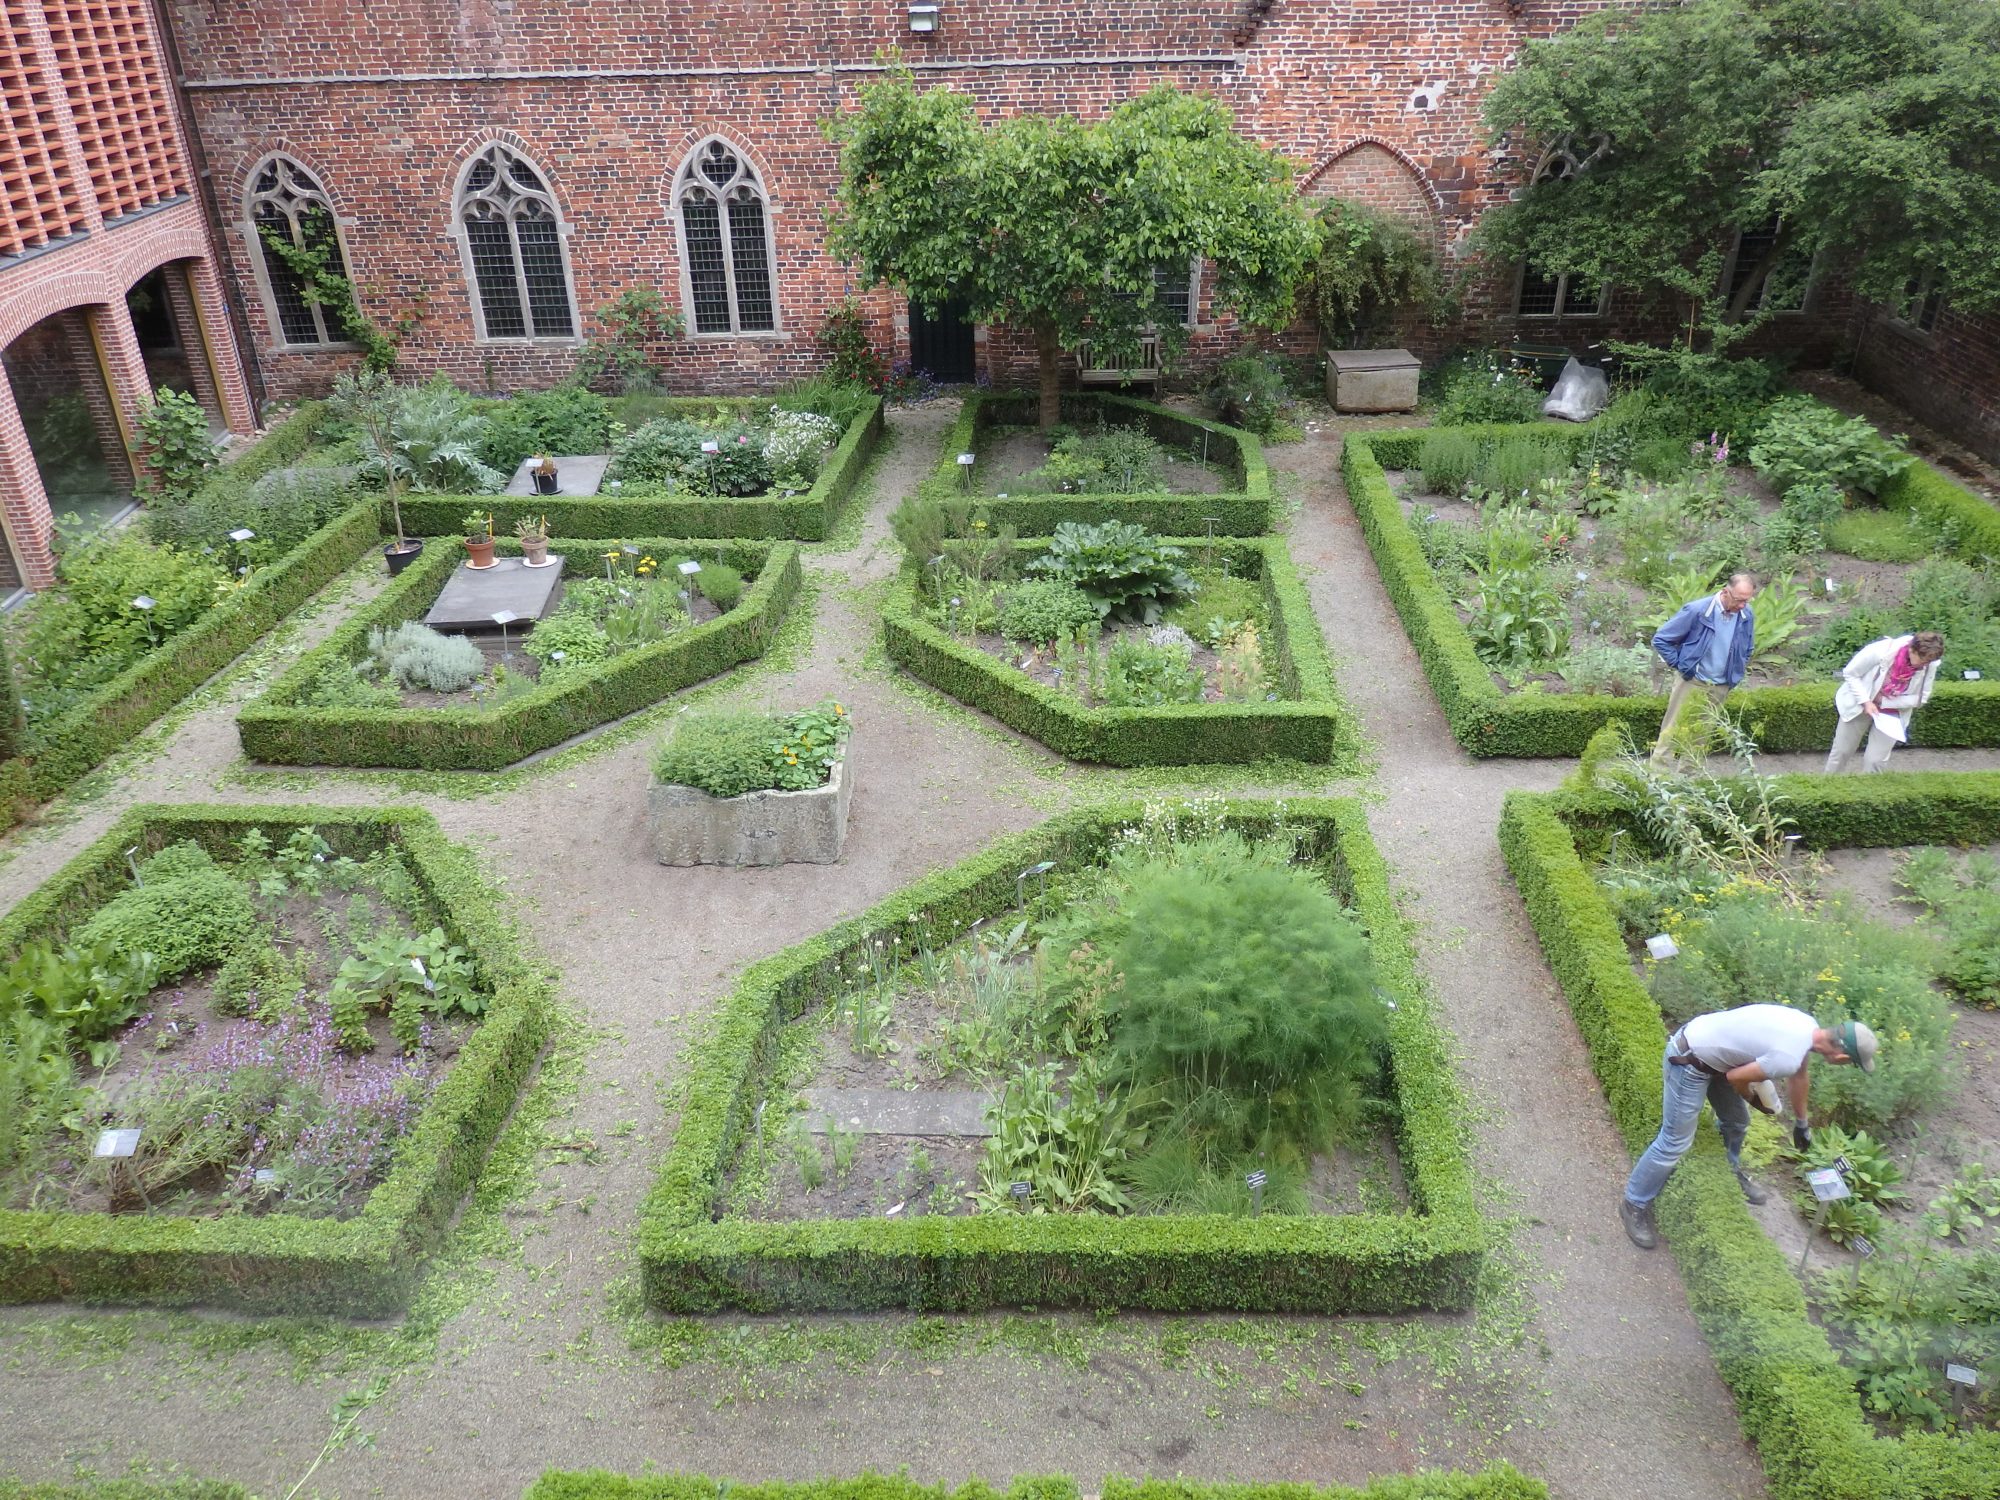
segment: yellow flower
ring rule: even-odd
[[[836,716],[844,716],[846,711],[841,705],[836,704],[834,708],[834,712]]]

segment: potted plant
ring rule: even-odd
[[[760,866],[792,862],[834,863],[844,844],[853,779],[851,723],[842,704],[830,702],[788,715],[727,713],[686,715],[656,754],[649,796],[649,830],[654,854],[662,864]]]
[[[553,496],[558,493],[557,482],[558,472],[556,463],[553,457],[547,454],[538,454],[536,463],[530,470],[535,494]]]
[[[477,569],[494,567],[494,539],[492,533],[493,522],[491,514],[469,513],[461,523],[466,533],[463,544],[470,555],[468,566]]]
[[[379,470],[385,481],[395,536],[383,549],[389,575],[396,576],[422,553],[423,539],[406,537],[399,508],[405,457],[396,449],[395,428],[400,415],[402,391],[381,371],[364,370],[342,374],[337,378],[329,402],[329,409],[358,428],[368,452],[368,470]]]
[[[523,550],[526,566],[539,568],[550,565],[551,560],[548,556],[549,534],[546,516],[522,516],[516,523],[517,538]]]

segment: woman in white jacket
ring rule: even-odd
[[[1839,773],[1850,763],[1867,729],[1867,742],[1862,757],[1865,772],[1884,771],[1895,744],[1907,738],[1907,726],[1914,709],[1930,699],[1945,644],[1938,632],[1926,631],[1908,635],[1884,638],[1861,648],[1845,666],[1835,697],[1838,721],[1825,771]],[[1901,733],[1884,732],[1884,721],[1895,720]]]

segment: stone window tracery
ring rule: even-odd
[[[316,176],[294,159],[278,154],[265,161],[252,176],[246,196],[246,222],[272,327],[283,344],[303,346],[338,344],[348,340],[334,310],[311,300],[303,277],[272,246],[272,239],[301,250],[324,250],[327,271],[345,277],[346,268],[331,201]]]
[[[539,170],[522,154],[497,141],[480,152],[463,178],[455,209],[482,339],[538,340],[574,338],[576,323],[561,217],[553,195]]]
[[[777,329],[770,216],[767,195],[754,169],[741,153],[720,139],[710,139],[691,153],[677,177],[673,197],[680,220],[689,324],[696,334],[771,332]]]

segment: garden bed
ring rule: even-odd
[[[500,700],[479,706],[311,706],[329,679],[370,657],[370,636],[422,618],[462,560],[454,549],[430,548],[378,597],[238,714],[239,737],[250,759],[275,764],[498,770],[761,655],[797,598],[803,580],[796,544],[650,539],[612,549],[628,594],[673,587],[673,581],[630,577],[643,560],[680,558],[724,564],[750,580],[733,609],[647,636],[647,643],[586,663],[584,657],[603,648],[604,623],[582,618],[573,629],[552,615],[535,628],[546,633],[538,647],[532,630],[506,648],[522,654],[556,649],[557,630],[567,649],[561,670],[485,697]],[[552,554],[564,556],[571,589],[586,582],[594,600],[605,560],[602,542],[564,539],[550,543]],[[634,606],[613,590],[600,604],[620,611]],[[501,540],[502,555],[517,554],[517,545]]]
[[[1863,1370],[1847,1364],[1811,1315],[1796,1263],[1751,1216],[1712,1131],[1704,1130],[1660,1201],[1660,1221],[1689,1288],[1692,1303],[1780,1498],[1895,1495],[1913,1500],[1956,1500],[2000,1494],[2000,1433],[1879,1435],[1856,1390]],[[1529,914],[1585,1037],[1617,1123],[1635,1155],[1658,1129],[1660,1056],[1668,1027],[1635,966],[1612,905],[1591,870],[1609,851],[1612,833],[1637,831],[1605,792],[1508,795],[1500,839]],[[1809,850],[1990,843],[2000,836],[2000,774],[1935,774],[1890,778],[1778,777],[1783,811]],[[1841,1077],[1816,1068],[1815,1110],[1863,1087],[1922,1087],[1923,1076],[1884,1074],[1899,1045],[1911,1059],[1916,1042],[1897,1031],[1885,1036],[1877,1074]],[[1745,782],[1726,792],[1739,809],[1754,806],[1755,789]]]
[[[1180,597],[1190,629],[1174,627],[1191,664],[1200,649],[1198,700],[1194,683],[1128,679],[1122,703],[1111,691],[1117,663],[1100,640],[1026,648],[1007,641],[962,594],[939,599],[936,571],[908,561],[883,608],[889,656],[913,675],[1071,758],[1115,765],[1226,763],[1283,757],[1318,764],[1350,765],[1358,748],[1352,724],[1337,695],[1316,618],[1282,539],[1154,538],[1179,550],[1190,577],[1227,588],[1229,603],[1217,617],[1225,627],[1252,623],[1253,636],[1211,634],[1198,589]],[[1017,573],[1051,550],[1049,541],[1023,541],[1013,548],[1010,570]],[[1113,625],[1112,633],[1147,645],[1146,627]],[[1222,656],[1237,662],[1227,693]],[[1151,674],[1154,662],[1131,668]],[[1158,701],[1169,693],[1190,701]]]
[[[1465,592],[1462,565],[1451,563],[1452,578],[1441,578],[1430,558],[1447,550],[1435,534],[1427,555],[1421,520],[1433,506],[1407,504],[1390,480],[1391,472],[1418,470],[1432,429],[1349,435],[1343,450],[1343,470],[1349,495],[1389,594],[1455,736],[1474,755],[1573,756],[1607,723],[1624,723],[1641,735],[1655,732],[1666,705],[1647,674],[1643,692],[1552,691],[1542,682],[1529,691],[1510,691],[1480,655],[1458,600]],[[1950,541],[1956,556],[1976,561],[2000,549],[2000,513],[1919,461],[1882,486],[1877,517],[1912,516]],[[1831,743],[1833,680],[1762,686],[1754,678],[1729,696],[1727,708],[1772,751],[1818,749]],[[1912,743],[1935,746],[2000,746],[2000,686],[1987,673],[1978,681],[1941,676],[1934,700],[1912,719]],[[1548,613],[1560,610],[1563,625],[1587,627],[1630,597],[1605,588],[1600,569],[1588,561],[1570,564]],[[1525,437],[1571,452],[1589,439],[1591,428],[1555,430],[1539,426],[1454,429],[1488,448]],[[1785,612],[1808,624],[1819,623],[1803,609],[1820,607],[1806,587],[1758,599],[1760,638],[1772,632]],[[1827,643],[1815,668],[1895,626],[1892,610],[1871,617],[1857,613],[1848,628],[1862,638]],[[1654,593],[1679,592],[1682,567],[1700,568],[1701,526],[1690,526],[1690,559],[1670,558]],[[1863,582],[1861,567],[1837,562],[1808,576],[1832,577],[1853,587]],[[1575,608],[1595,583],[1606,601],[1592,612]],[[1590,519],[1573,527],[1578,536],[1591,529],[1603,540],[1606,530]],[[1869,584],[1878,591],[1890,586],[1878,577]],[[1630,650],[1630,637],[1611,644]],[[1955,668],[1948,643],[1946,669]],[[1706,583],[1687,597],[1713,590]]]
[[[426,1253],[445,1229],[534,1063],[547,1028],[547,987],[523,961],[473,865],[422,812],[197,806],[136,808],[11,912],[0,929],[13,984],[29,986],[11,1021],[10,1066],[43,1058],[28,1075],[27,1117],[40,1123],[14,1137],[8,1208],[0,1211],[0,1299],[229,1304],[250,1311],[382,1316],[404,1306]],[[77,945],[103,955],[89,980],[58,983],[60,962],[34,943]],[[139,1129],[130,1156],[94,1158],[99,1129]],[[147,985],[142,950],[180,983]],[[94,1088],[78,1081],[92,1062],[105,1070]],[[405,975],[412,954],[425,965],[422,985]],[[77,983],[95,998],[79,1011]]]
[[[1168,810],[1121,806],[1066,816],[912,886],[872,911],[748,970],[691,1062],[679,1129],[642,1216],[641,1261],[647,1302],[666,1311],[862,1308],[964,1309],[1017,1305],[1376,1312],[1465,1305],[1484,1243],[1465,1153],[1462,1097],[1358,803],[1308,801]],[[831,1003],[876,1000],[944,934],[1011,932],[1021,873],[1053,860],[1048,897],[1033,904],[1033,921],[1051,920],[1135,825],[1151,837],[1170,819],[1211,819],[1258,845],[1284,839],[1357,919],[1382,997],[1389,999],[1383,1091],[1409,1206],[1392,1193],[1348,1200],[1356,1211],[1326,1212],[1307,1195],[1284,1213],[1285,1174],[1272,1158],[1273,1211],[1253,1218],[1247,1185],[1216,1179],[1217,1213],[1057,1211],[1058,1190],[1011,1158],[1002,1175],[1034,1178],[1024,1212],[1003,1188],[997,1212],[874,1212],[873,1196],[909,1167],[907,1144],[879,1152],[875,1169],[850,1164],[827,1216],[773,1220],[730,1211],[759,1201],[756,1158],[775,1142],[797,1070]],[[915,1006],[901,1024],[922,1028]],[[1072,1068],[1062,1088],[1082,1088]]]
[[[1270,481],[1259,439],[1250,432],[1135,398],[1095,393],[1066,394],[1062,399],[1063,423],[1086,439],[1107,429],[1138,429],[1155,446],[1158,483],[1145,491],[1060,492],[1049,468],[1049,445],[1036,426],[1035,397],[973,393],[946,434],[938,467],[921,488],[927,498],[970,500],[993,527],[1012,527],[1022,534],[1047,535],[1063,521],[1125,520],[1171,534],[1253,536],[1271,531],[1274,521]],[[1065,471],[1071,484],[1123,484],[1128,469],[1123,450],[1110,454],[1108,475],[1092,478],[1078,464]],[[969,479],[957,461],[967,451],[976,457]],[[1051,481],[1042,493],[1032,491],[1037,479]]]
[[[482,513],[491,512],[497,532],[505,537],[525,517],[546,516],[555,536],[572,538],[615,539],[642,536],[825,540],[881,440],[884,430],[882,400],[872,396],[862,399],[809,486],[749,496],[697,493],[691,487],[618,479],[617,455],[597,496],[480,496],[475,503]],[[635,397],[609,406],[637,432],[647,420],[736,422],[771,409],[770,398],[687,398]],[[402,506],[405,527],[411,534],[432,537],[456,536],[470,501],[466,494],[406,496]],[[491,456],[517,461],[518,442]],[[565,446],[564,452],[604,451]],[[593,441],[588,435],[570,438],[573,443]]]
[[[133,583],[120,564],[95,591],[99,613],[109,600],[120,617],[106,622],[130,648],[117,674],[52,712],[22,740],[10,716],[0,718],[0,823],[12,824],[31,804],[52,797],[88,773],[295,611],[379,542],[373,502],[352,502],[282,555],[243,552],[255,562],[239,586],[218,596],[209,588],[199,609],[170,634],[158,620],[150,626],[159,643],[142,645],[130,632],[149,628],[128,602],[147,586],[145,578]],[[273,533],[252,496],[259,480],[309,456],[323,415],[317,405],[304,408],[278,425],[242,457],[213,473],[181,511],[199,519],[218,547],[228,549],[225,531],[249,523]],[[86,628],[78,627],[57,642],[67,670],[74,667]],[[142,554],[149,547],[135,535],[106,542]],[[25,611],[9,620],[11,634],[26,627]]]

